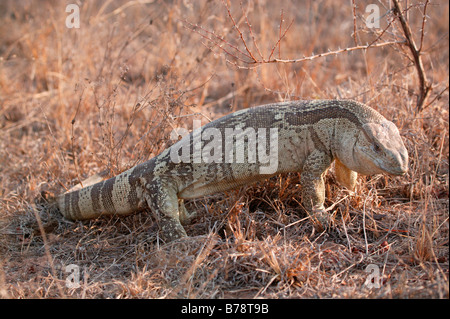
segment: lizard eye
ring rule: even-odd
[[[381,148],[378,143],[373,143],[373,150],[377,153],[379,153],[381,150]]]

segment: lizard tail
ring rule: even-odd
[[[142,198],[142,194],[136,194],[140,189],[130,184],[130,179],[131,169],[112,178],[78,190],[66,193],[58,197],[56,201],[58,209],[63,216],[70,220],[82,220],[96,218],[102,215],[124,214],[129,214],[138,210],[142,205],[142,201],[138,199]]]

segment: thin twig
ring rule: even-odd
[[[280,16],[279,33],[279,39],[281,39],[281,34],[283,19],[283,14],[284,12],[282,8],[281,10]],[[278,58],[281,59],[281,41],[279,41],[278,48]]]
[[[366,226],[366,204],[367,200],[370,196],[372,192],[372,190],[369,190],[369,193],[365,199],[363,203],[363,231],[365,244],[366,254],[366,258],[369,254],[368,243],[367,239]]]
[[[426,14],[427,7],[429,3],[429,0],[426,0],[425,4],[424,5],[423,17],[422,22],[421,32],[420,45],[418,51],[421,52],[423,45],[424,34],[426,18],[427,17]]]
[[[226,9],[227,9],[228,15],[231,20],[241,39],[242,43],[243,43],[245,48],[248,53],[248,57],[249,57],[255,61],[257,61],[257,60],[252,53],[248,47],[243,35],[239,27],[236,23],[233,17],[229,8],[225,2],[226,1],[222,0],[222,2]]]
[[[372,41],[369,45],[371,45],[375,43],[380,39],[381,39],[381,38],[390,27],[395,20],[396,19],[391,19],[391,20],[386,27],[379,35],[376,39]]]
[[[195,25],[186,20],[183,20],[191,27],[183,26],[186,28],[198,34],[205,39],[213,43],[213,45],[217,47],[225,53],[231,56],[245,64],[254,63],[253,61],[248,61],[230,52],[224,46],[224,45],[229,47],[241,54],[249,59],[253,58],[247,54],[221,37],[217,35],[213,32],[209,31],[198,25]],[[198,31],[198,29],[210,35],[210,36],[205,35]],[[224,43],[222,44],[218,43],[216,40]]]
[[[363,45],[342,49],[340,49],[335,51],[331,51],[310,56],[297,59],[281,60],[283,59],[275,59],[267,61],[264,62],[266,63],[294,63],[301,62],[318,58],[332,55],[336,55],[340,53],[353,51],[358,50],[363,50],[371,48],[380,47],[396,44],[403,44],[406,42],[402,41],[388,41],[390,42],[385,42],[376,44],[368,45]]]
[[[77,176],[79,182],[82,183],[81,180],[80,174],[77,157],[76,158],[76,153],[74,145],[74,138],[75,140],[74,133],[74,128],[76,120],[81,104],[83,98],[84,90],[84,86],[83,88],[80,95],[76,111],[74,116],[71,122],[71,146],[75,169]]]
[[[243,7],[242,2],[240,3],[243,14],[245,18],[246,23],[249,29],[250,34],[252,38],[253,44],[255,47],[259,56],[260,56],[261,60],[263,60],[263,56],[260,50],[256,40],[255,36],[253,32],[252,27],[248,19],[248,15],[244,12],[244,8]]]
[[[352,0],[353,14],[353,37],[355,46],[358,46],[357,40],[357,36],[356,31],[357,30],[356,25],[356,5],[355,0]]]
[[[265,63],[266,63],[271,61],[275,48],[278,46],[281,41],[285,36],[288,31],[291,27],[294,21],[294,19],[292,19],[288,27],[286,28],[281,37],[280,36],[277,42],[273,47],[269,56],[268,61],[261,61]],[[279,60],[277,59],[274,60],[275,63],[275,60]]]
[[[449,89],[449,85],[447,83],[447,86],[439,93],[430,101],[422,108],[426,108],[430,105],[437,99],[441,97],[443,93]]]

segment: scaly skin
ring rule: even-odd
[[[64,194],[57,198],[57,206],[63,216],[72,220],[90,219],[107,214],[128,214],[150,207],[157,217],[163,239],[168,241],[187,236],[182,224],[188,223],[193,214],[188,214],[182,200],[204,196],[260,181],[280,173],[301,172],[302,202],[306,210],[318,218],[319,222],[326,223],[327,216],[324,210],[325,191],[324,174],[335,160],[336,178],[341,184],[350,189],[354,188],[358,173],[366,175],[383,173],[401,175],[406,173],[408,166],[408,154],[396,126],[370,107],[350,100],[316,100],[312,101],[292,101],[272,104],[241,110],[218,119],[189,134],[157,156],[112,178],[74,192]],[[234,139],[227,139],[231,132],[237,133]]]

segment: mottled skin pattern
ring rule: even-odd
[[[183,226],[192,217],[184,207],[183,200],[228,190],[265,179],[280,173],[301,172],[302,202],[306,210],[326,225],[324,174],[335,159],[336,177],[341,184],[350,189],[355,187],[357,172],[365,175],[383,173],[402,175],[408,170],[408,154],[396,126],[370,107],[352,100],[316,100],[312,101],[292,101],[267,105],[241,110],[218,119],[193,132],[157,156],[110,179],[76,191],[57,197],[57,206],[64,217],[73,220],[90,219],[106,214],[127,214],[147,208],[154,212],[160,227],[162,239],[169,241],[186,236]],[[276,129],[278,142],[276,170],[266,174],[261,173],[262,161],[250,161],[248,139],[237,139],[235,159],[242,154],[245,162],[227,162],[224,141],[219,149],[220,160],[206,163],[198,158],[195,148],[201,145],[204,151],[212,139],[200,140],[200,133],[206,134],[208,128],[216,128],[224,135],[226,129],[267,128],[265,139],[257,141],[256,146],[264,148],[269,155],[271,144],[269,129]],[[171,155],[175,149],[179,150],[181,145],[189,145],[189,161],[176,163]]]

